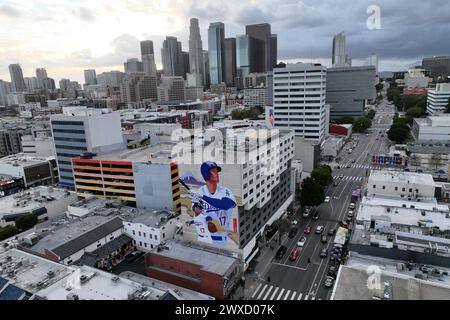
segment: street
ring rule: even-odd
[[[328,236],[328,231],[332,228],[337,229],[340,221],[345,220],[351,200],[352,190],[361,189],[371,169],[378,168],[371,164],[372,155],[388,153],[389,147],[386,131],[390,126],[395,112],[393,107],[387,107],[384,100],[380,105],[376,115],[373,120],[373,125],[368,134],[353,134],[352,138],[342,149],[338,157],[340,161],[330,164],[333,168],[333,179],[339,182],[337,186],[330,185],[326,191],[326,196],[330,197],[330,203],[324,203],[317,208],[319,219],[314,221],[311,213],[308,218],[303,218],[300,211],[295,218],[298,222],[298,231],[294,238],[286,238],[283,243],[287,248],[287,252],[281,260],[275,259],[276,247],[268,259],[267,264],[258,275],[259,279],[255,288],[246,299],[267,300],[324,300],[330,298],[332,289],[324,286],[330,264],[329,255],[325,258],[320,258],[320,253],[323,248],[327,248],[329,253],[333,247],[333,236]],[[297,242],[303,235],[308,239],[301,249],[296,261],[292,262],[289,257]],[[321,242],[321,235],[315,234],[316,226],[323,226],[325,230],[321,234],[327,235],[326,245]],[[307,225],[311,226],[311,232],[308,236],[303,231]],[[351,153],[347,152],[349,148],[353,149]],[[307,263],[309,257],[311,262]]]

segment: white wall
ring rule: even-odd
[[[89,117],[85,123],[85,127],[86,135],[87,139],[88,149],[104,146],[119,144],[123,143],[123,139],[121,127],[120,117],[119,113],[115,112],[115,113],[104,114],[100,116],[93,116]]]

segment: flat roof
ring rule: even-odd
[[[0,164],[3,164],[16,165],[24,168],[47,162],[52,159],[56,159],[52,156],[48,157],[28,156],[23,153],[16,153],[18,154],[14,154],[0,158]]]
[[[407,225],[412,226],[418,226],[419,221],[420,222],[428,227],[439,227],[440,230],[450,230],[450,218],[446,217],[450,215],[450,210],[448,205],[439,204],[435,201],[429,200],[419,201],[409,201],[406,199],[396,199],[385,197],[375,196],[377,197],[363,197],[358,209],[357,220],[364,221],[369,221],[376,218],[383,217],[388,217],[393,224]]]
[[[384,182],[401,183],[434,186],[435,184],[432,175],[423,173],[407,172],[392,171],[382,170],[372,170],[370,174],[368,183],[369,185],[376,184],[379,182],[386,183]]]
[[[94,157],[94,159],[101,160],[115,160],[120,161],[141,162],[164,163],[170,163],[171,159],[170,158],[172,149],[175,145],[175,143],[167,143],[160,143],[153,146],[140,148],[136,149],[125,149],[117,150],[113,152],[102,154]]]
[[[153,254],[164,256],[173,259],[184,261],[201,266],[203,270],[220,275],[226,275],[229,270],[237,261],[237,259],[232,257],[203,250],[199,248],[189,246],[179,242],[173,241],[168,241],[165,246],[166,249],[159,251],[161,252],[152,251]]]

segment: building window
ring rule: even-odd
[[[144,247],[147,248],[147,243],[144,243]]]
[[[163,238],[165,238],[165,233],[163,233]]]
[[[403,193],[406,189],[404,188],[402,188]]]
[[[158,240],[157,235],[155,235],[155,240]]]
[[[382,189],[385,190],[387,188],[384,186],[382,186]]]
[[[142,242],[140,241],[139,243],[142,248]]]
[[[101,243],[99,243],[98,242],[97,247],[100,247],[101,245]]]
[[[152,234],[149,234],[149,238],[152,239],[153,238]]]
[[[139,230],[138,234],[140,238],[141,236],[141,232]]]
[[[146,237],[146,233],[143,233],[143,237],[145,238]]]
[[[395,191],[398,191],[398,187],[395,187]]]
[[[376,189],[376,185],[373,185],[373,189]]]
[[[410,188],[409,190],[410,194],[412,192],[412,188]]]
[[[134,231],[133,229],[132,234],[135,235],[135,230]]]

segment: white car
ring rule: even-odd
[[[317,226],[315,233],[318,234],[322,234],[323,230],[324,230],[324,226]]]
[[[307,237],[301,237],[297,243],[297,247],[303,247],[305,244],[307,239],[305,238]]]
[[[295,227],[298,223],[298,221],[297,220],[293,220],[292,223]]]
[[[325,197],[325,201],[323,202],[328,203],[330,202],[330,198],[331,197],[327,196]]]

